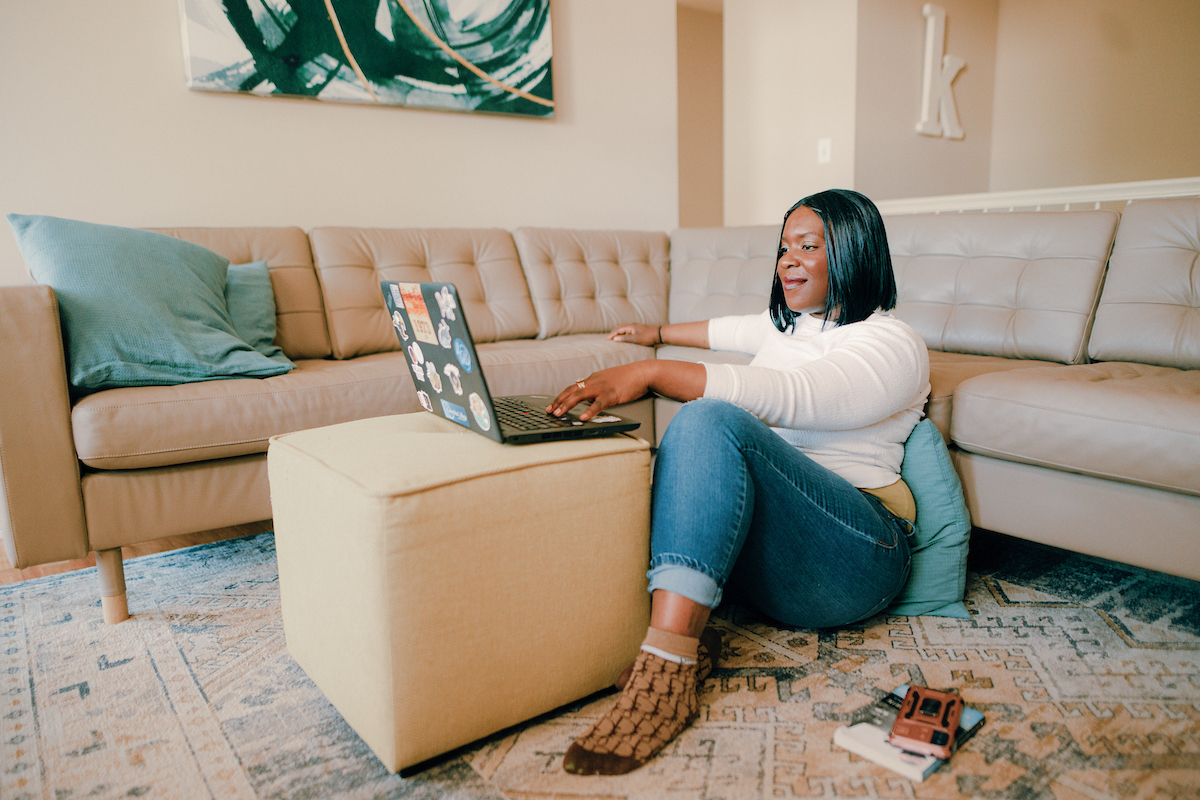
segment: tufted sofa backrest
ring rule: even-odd
[[[421,282],[440,281],[455,284],[477,343],[531,337],[537,333],[537,320],[511,235],[500,229],[391,229],[328,227],[310,231],[313,254],[324,297],[333,356],[340,359],[401,349],[385,307],[380,282],[386,280]]]
[[[933,350],[1022,359],[1037,359],[1072,364],[1086,361],[1088,335],[1119,216],[1113,211],[1097,210],[1076,212],[1032,212],[889,216],[885,221],[900,296],[895,314],[912,326]]]
[[[299,227],[196,228],[183,227],[151,229],[157,232],[197,244],[219,254],[236,265],[261,260],[267,261],[276,305],[276,342],[290,359],[327,357],[331,351],[322,301],[307,235]]]
[[[665,233],[638,231],[600,231],[536,228],[520,228],[512,232],[539,322],[538,338],[569,334],[608,332],[621,323],[634,322],[656,325],[667,322],[668,238]]]
[[[777,225],[740,227],[680,229],[671,233],[671,287],[669,305],[669,321],[675,323],[705,320],[718,316],[760,313],[768,308],[770,293],[777,257],[780,229]]]
[[[1128,205],[1122,215],[1089,346],[1090,356],[1097,361],[1132,361],[1184,369],[1200,369],[1200,197],[1137,201]]]

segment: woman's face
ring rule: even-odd
[[[820,313],[824,311],[828,293],[828,268],[824,225],[819,216],[809,208],[800,206],[791,213],[784,225],[780,253],[777,264],[777,273],[782,285],[786,305],[794,312]]]

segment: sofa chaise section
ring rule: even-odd
[[[1200,359],[1200,198],[1136,201],[1122,215],[1088,347],[1092,363],[1047,370],[1020,370],[968,379],[956,388],[952,435],[961,452],[958,461],[974,524],[980,527],[1200,580]]]

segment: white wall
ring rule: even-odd
[[[126,226],[352,225],[394,227],[500,227],[539,226],[670,230],[678,224],[676,9],[675,0],[552,1],[556,118],[540,120],[192,92],[185,88],[179,10],[171,0],[1,0],[0,23],[0,213],[46,214]],[[0,232],[0,285],[24,284],[29,278],[10,231]]]
[[[844,0],[726,0],[724,7],[724,219],[726,225],[779,224],[786,209],[807,194],[831,188],[853,188],[855,177],[855,106],[857,26],[857,3]],[[831,163],[817,164],[817,143],[820,138],[831,138]]]
[[[990,189],[996,191],[1200,176],[1200,23],[1200,3],[1195,0],[1159,0],[1132,3],[1121,0],[1000,0]]]
[[[946,12],[944,52],[963,58],[967,62],[952,84],[959,121],[965,133],[961,140],[917,134],[915,126],[920,118],[926,20],[921,11],[926,0],[858,0],[858,43],[855,188],[877,201],[905,197],[981,192],[988,190],[991,157],[993,96],[999,0],[936,0]]]

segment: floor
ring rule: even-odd
[[[121,548],[125,559],[191,546],[251,535],[271,530],[273,526],[271,519],[257,522],[185,535],[170,536]],[[95,566],[95,552],[89,553],[86,558],[56,562],[20,569],[14,568],[8,559],[4,549],[0,547],[0,584],[9,584],[29,579],[89,568]]]

